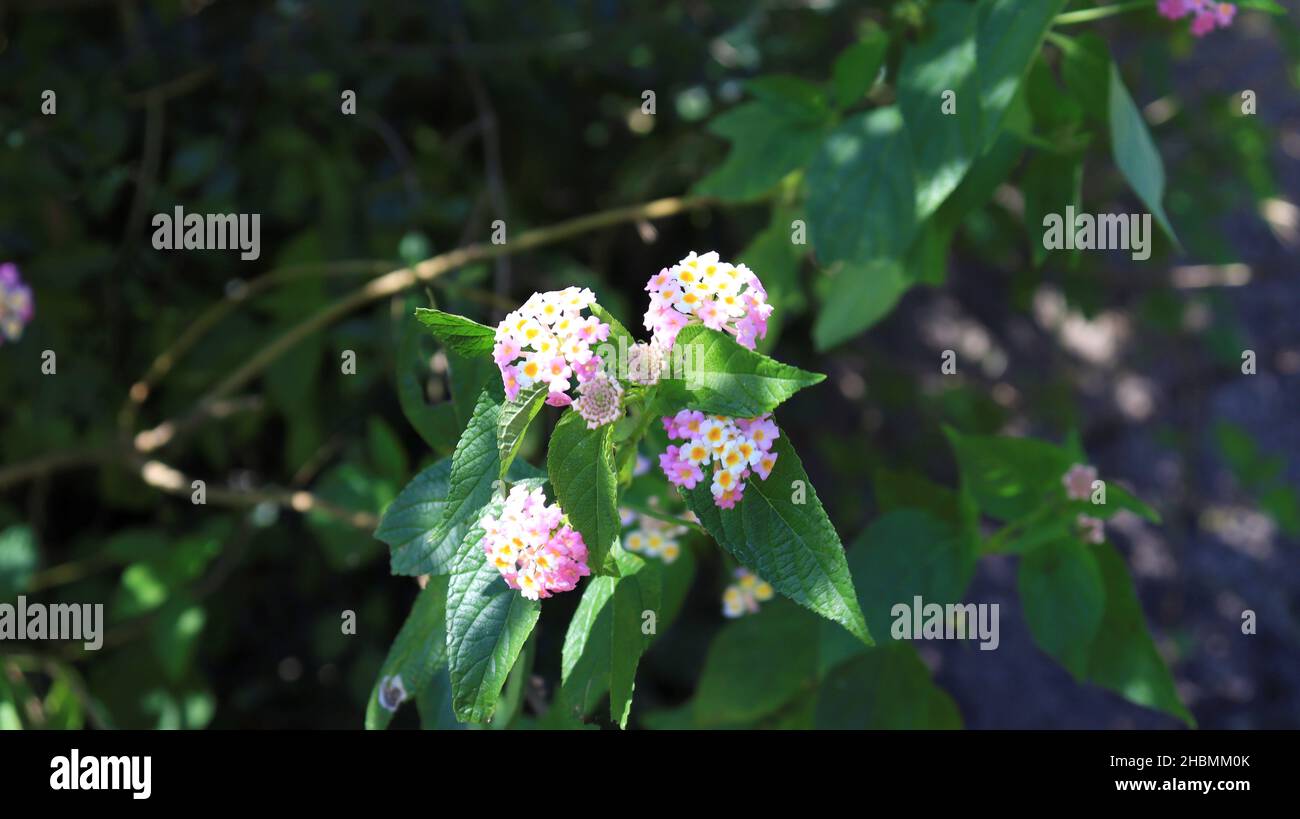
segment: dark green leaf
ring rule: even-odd
[[[1062,48],[1061,75],[1071,96],[1076,99],[1090,118],[1097,123],[1106,124],[1109,119],[1109,97],[1110,75],[1112,66],[1109,50],[1104,39],[1093,32],[1087,32],[1073,39],[1054,34],[1053,41]]]
[[[883,63],[889,43],[888,35],[881,29],[875,29],[861,40],[842,51],[834,63],[832,74],[832,84],[835,104],[841,108],[847,108],[861,100],[872,87]]]
[[[1083,166],[1083,154],[1069,154],[1050,152],[1040,152],[1030,161],[1025,171],[1022,187],[1024,195],[1026,231],[1035,265],[1041,265],[1046,261],[1049,251],[1044,245],[1045,218],[1050,214],[1064,219],[1067,207],[1074,207],[1077,213],[1081,205]],[[1066,230],[1073,230],[1072,226],[1067,225]]]
[[[1172,677],[1156,649],[1150,635],[1123,558],[1107,543],[1093,549],[1105,587],[1106,605],[1100,628],[1092,645],[1088,663],[1088,678],[1092,682],[1118,692],[1132,702],[1168,713],[1195,727],[1195,720],[1179,699]]]
[[[742,617],[726,625],[715,637],[701,673],[694,705],[695,723],[702,727],[752,722],[776,710],[816,684],[818,655],[818,621],[799,608],[778,599],[762,605],[757,614]]]
[[[685,376],[663,379],[663,392],[671,399],[707,413],[750,418],[773,410],[800,389],[820,383],[826,376],[786,365],[743,347],[727,334],[696,324],[683,329],[678,335],[674,351],[674,362],[684,362],[684,367],[673,366],[673,376]]]
[[[828,135],[807,171],[808,194],[807,209],[809,231],[820,263],[827,266],[837,261],[865,262],[876,259],[901,257],[909,246],[916,227],[915,206],[916,198],[910,146],[899,109],[892,106],[853,116]]]
[[[497,435],[499,464],[498,475],[503,478],[514,460],[528,427],[539,411],[548,393],[546,384],[539,384],[530,390],[521,392],[514,401],[506,402],[500,412]]]
[[[937,29],[930,37],[908,48],[904,55],[898,78],[898,102],[912,146],[916,180],[916,208],[918,221],[927,218],[957,186],[975,158],[983,152],[976,60],[976,8],[967,3],[944,0],[931,13]],[[945,113],[943,95],[950,90],[955,113]]]
[[[828,112],[816,89],[792,78],[766,78],[750,83],[751,91],[759,98],[736,107],[714,119],[708,130],[731,141],[732,147],[723,164],[694,186],[697,193],[732,200],[748,200],[764,194],[789,173],[803,166],[816,150],[825,132]]]
[[[187,595],[182,595],[174,598],[161,608],[151,626],[154,650],[167,678],[174,682],[181,680],[189,670],[199,644],[199,638],[206,622],[206,610]]]
[[[867,262],[842,264],[834,275],[827,298],[823,303],[812,328],[814,341],[818,351],[824,351],[865,331],[890,313],[913,282],[905,275],[902,264],[890,258]]]
[[[469,424],[462,435],[448,468],[436,464],[417,476],[396,498],[385,513],[375,536],[392,548],[392,573],[405,575],[446,574],[451,570],[451,558],[465,532],[492,495],[494,483],[498,478],[497,430],[501,406],[485,391],[481,396]]]
[[[729,511],[716,507],[707,480],[700,482],[694,490],[684,492],[687,502],[709,533],[741,563],[769,582],[776,590],[809,609],[840,624],[865,644],[873,644],[861,612],[841,542],[799,460],[783,431],[773,448],[778,460],[766,481],[751,475],[741,502]]]
[[[860,604],[870,631],[875,635],[890,634],[894,616],[891,609],[898,604],[913,605],[914,597],[919,595],[925,602],[943,605],[960,603],[974,569],[977,547],[960,528],[918,509],[901,509],[886,514],[874,521],[849,548],[848,565],[855,580]]]
[[[821,729],[956,729],[961,727],[961,716],[951,697],[933,683],[929,672],[911,645],[894,643],[883,645],[865,651],[830,674],[818,689],[815,726]]]
[[[450,350],[462,356],[473,357],[490,353],[494,347],[495,330],[464,317],[429,308],[417,308],[415,312],[416,318],[442,343]]]
[[[381,700],[381,687],[388,681],[390,692],[397,690],[392,686],[398,681],[407,698],[427,695],[428,689],[447,662],[447,642],[445,625],[448,579],[444,576],[431,578],[425,588],[421,590],[389,651],[370,694],[365,715],[365,728],[369,730],[386,728],[396,711],[385,707]],[[389,706],[400,705],[389,700]]]
[[[565,704],[581,714],[588,714],[606,692],[610,692],[610,719],[621,727],[625,727],[631,706],[636,670],[641,656],[653,637],[642,632],[644,611],[661,614],[661,575],[658,567],[616,547],[619,577],[595,577],[589,582],[568,629],[562,652],[562,692]]]
[[[983,143],[986,149],[993,146],[1002,127],[1004,118],[1018,92],[1021,81],[1038,53],[1042,41],[1054,18],[1066,5],[1067,0],[1037,0],[1029,4],[1021,0],[981,0],[978,4],[979,26],[977,46],[979,96],[982,113]]]
[[[754,97],[767,105],[784,119],[816,125],[825,121],[830,114],[824,92],[820,87],[797,77],[789,75],[775,74],[757,77],[746,84],[749,91]]]
[[[1044,501],[1063,494],[1061,479],[1072,463],[1072,457],[1059,447],[1036,439],[999,436],[967,436],[947,427],[947,432],[958,463],[963,483],[983,512],[999,520],[1010,521],[1036,511]]]
[[[482,723],[492,720],[503,687],[540,614],[540,602],[525,599],[519,591],[509,587],[500,573],[485,557],[481,544],[483,531],[476,521],[461,545],[450,577],[447,598],[447,653],[452,692],[452,708],[458,719],[464,722]],[[488,511],[500,512],[501,502],[495,500]]]
[[[0,602],[14,598],[24,591],[37,565],[37,551],[32,530],[28,526],[18,525],[9,527],[0,532]]]
[[[1112,150],[1117,165],[1134,191],[1148,208],[1169,237],[1177,244],[1177,238],[1164,210],[1165,174],[1162,161],[1144,119],[1128,92],[1117,67],[1112,64],[1110,77],[1109,110]]]
[[[457,440],[458,424],[454,406],[449,402],[427,404],[423,379],[429,375],[429,357],[421,352],[422,334],[418,332],[420,324],[406,320],[403,324],[397,357],[397,384],[399,401],[404,415],[421,437],[435,452],[442,453],[452,451]]]
[[[611,438],[613,425],[605,425],[593,430],[587,428],[585,420],[575,412],[566,412],[554,429],[548,448],[547,470],[560,507],[583,538],[589,550],[588,564],[595,574],[611,573],[607,558],[620,529],[617,501],[617,481],[614,464]]]
[[[1086,672],[1090,646],[1100,626],[1106,602],[1104,585],[1100,569],[1090,547],[1073,538],[1057,540],[1035,549],[1020,559],[1018,587],[1025,617],[1035,641],[1043,650],[1056,659],[1077,678],[1082,678]]]

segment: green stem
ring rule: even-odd
[[[1053,25],[1058,26],[1069,25],[1089,22],[1120,14],[1151,7],[1155,5],[1155,0],[1134,0],[1131,2],[1117,3],[1109,5],[1063,13],[1054,18]]]
[[[1009,523],[985,541],[981,549],[981,554],[996,554],[1004,551],[1008,542],[1015,536],[1020,535],[1032,525],[1052,516],[1062,508],[1062,504],[1058,501],[1054,501],[1038,508],[1023,517]]]
[[[707,530],[697,523],[683,518],[679,518],[644,505],[625,501],[620,501],[621,506],[645,516],[692,529],[702,534],[708,535]]]
[[[625,438],[619,442],[619,447],[616,459],[616,473],[623,484],[630,483],[630,477],[624,482],[624,473],[627,469],[629,461],[634,461],[637,453],[640,440],[644,437],[657,416],[653,413],[658,386],[648,387],[637,399],[640,406],[640,414],[631,430]]]

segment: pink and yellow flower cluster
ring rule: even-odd
[[[548,505],[542,489],[516,485],[511,490],[499,515],[484,514],[479,523],[484,530],[483,547],[489,561],[502,575],[510,587],[519,590],[524,597],[534,600],[550,597],[555,593],[573,590],[581,577],[590,575],[587,547],[581,535],[566,523],[563,512],[558,505]]]
[[[629,511],[625,518],[625,525],[630,524],[635,527],[623,537],[622,545],[631,552],[661,559],[665,564],[671,564],[680,556],[681,550],[679,537],[687,532],[686,527],[647,515]]]
[[[0,267],[0,344],[7,340],[13,342],[20,339],[25,327],[32,319],[34,308],[31,290],[21,279],[17,266],[11,263],[2,263]]]
[[[1173,21],[1191,15],[1193,19],[1190,28],[1193,35],[1203,37],[1217,28],[1227,28],[1233,21],[1237,9],[1233,3],[1217,2],[1210,0],[1159,0],[1158,10],[1161,15]]]
[[[660,465],[667,479],[679,488],[692,489],[705,478],[707,468],[711,468],[711,492],[718,508],[731,509],[741,498],[746,486],[745,482],[754,472],[765,481],[776,463],[777,454],[770,450],[780,433],[770,413],[751,419],[739,419],[688,410],[684,410],[671,417],[662,418],[669,439],[685,441],[680,445],[670,445],[660,457]]]
[[[1090,465],[1078,463],[1072,465],[1062,477],[1062,483],[1066,491],[1067,499],[1075,501],[1087,501],[1091,499],[1094,483],[1098,477],[1098,470]],[[1076,516],[1075,526],[1078,534],[1085,543],[1099,544],[1105,541],[1104,520],[1081,513]]]
[[[644,326],[653,333],[655,343],[665,349],[671,349],[680,330],[691,323],[702,323],[710,329],[724,331],[736,337],[738,343],[751,350],[767,332],[767,321],[774,309],[767,301],[767,294],[756,274],[743,264],[735,265],[720,261],[716,251],[698,255],[694,251],[675,265],[652,276],[645,289],[650,293],[650,306],[644,317]]]
[[[593,378],[602,366],[602,360],[591,348],[609,337],[610,327],[593,316],[584,316],[582,311],[596,303],[591,289],[571,287],[562,290],[534,294],[519,309],[510,313],[497,327],[493,356],[502,376],[507,399],[514,400],[521,390],[545,383],[548,391],[547,404],[562,407],[571,404],[574,398],[568,394],[574,380],[581,385]]]
[[[729,618],[737,618],[746,614],[754,614],[758,612],[760,603],[770,600],[775,594],[771,585],[749,570],[742,567],[735,570],[734,576],[736,581],[725,589],[723,597],[723,615]]]

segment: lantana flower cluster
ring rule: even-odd
[[[716,506],[725,509],[733,508],[743,495],[747,479],[753,474],[766,481],[775,464],[778,455],[770,450],[780,433],[769,413],[750,419],[740,419],[688,410],[684,410],[671,417],[662,418],[669,439],[685,441],[680,445],[670,445],[660,457],[660,466],[668,480],[679,488],[692,489],[710,473],[711,490]]]
[[[1217,28],[1227,28],[1233,22],[1237,10],[1235,4],[1210,0],[1159,0],[1158,10],[1161,15],[1173,21],[1188,16],[1193,17],[1190,29],[1192,34],[1198,37],[1203,37]]]
[[[602,359],[591,348],[609,337],[611,327],[594,316],[584,316],[582,312],[596,302],[591,289],[570,287],[563,290],[535,293],[517,310],[510,312],[497,327],[493,357],[502,375],[507,400],[514,400],[521,391],[537,384],[546,384],[548,392],[547,404],[563,408],[574,401],[569,392],[575,380],[580,386],[593,379],[602,368]]]
[[[681,548],[678,538],[687,532],[686,527],[657,518],[628,510],[624,518],[625,524],[635,527],[623,537],[622,546],[631,552],[660,559],[667,564],[671,564],[680,556]]]
[[[1098,477],[1098,470],[1091,465],[1073,464],[1061,478],[1068,500],[1087,501],[1091,498],[1094,483]],[[1102,519],[1079,513],[1076,518],[1075,525],[1080,538],[1086,543],[1099,544],[1105,540],[1104,523]]]
[[[34,312],[34,305],[30,288],[22,281],[17,266],[12,263],[2,263],[0,267],[0,344],[7,340],[13,342],[20,339],[25,327],[32,319]]]
[[[728,618],[735,618],[759,612],[759,603],[769,601],[774,595],[773,587],[766,581],[748,569],[741,567],[734,571],[735,582],[727,586],[723,595],[723,615]]]
[[[486,513],[479,521],[484,530],[483,547],[489,561],[502,575],[511,588],[518,589],[525,598],[535,600],[574,589],[581,577],[590,575],[587,547],[580,533],[567,524],[559,505],[547,504],[543,489],[516,485],[510,491],[499,516]]]
[[[724,331],[736,337],[738,343],[751,350],[767,332],[767,321],[774,309],[767,301],[767,294],[756,274],[743,264],[735,265],[720,261],[716,251],[698,255],[693,251],[681,261],[651,277],[645,289],[650,293],[650,306],[644,317],[644,326],[653,333],[655,343],[665,349],[671,349],[680,330],[691,323],[702,323],[710,329]]]

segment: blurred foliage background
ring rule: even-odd
[[[872,474],[905,466],[952,486],[955,472],[940,427],[1060,438],[1077,428],[1093,461],[1160,509],[1166,524],[1114,523],[1111,535],[1127,557],[1161,652],[1201,727],[1300,727],[1299,393],[1300,293],[1293,280],[1300,235],[1300,31],[1289,17],[1243,13],[1232,28],[1199,41],[1151,12],[1098,22],[1155,137],[1169,176],[1167,207],[1185,250],[1160,242],[1152,261],[1136,265],[1123,254],[1042,253],[1033,217],[1050,155],[1027,146],[1004,183],[962,220],[948,255],[946,282],[912,289],[866,333],[821,353],[812,344],[817,305],[836,296],[826,270],[758,241],[773,218],[769,203],[714,205],[662,220],[613,225],[493,263],[464,266],[426,287],[340,314],[218,402],[202,400],[275,339],[376,275],[486,237],[500,218],[511,236],[595,211],[686,193],[722,163],[728,144],[705,125],[745,97],[745,80],[775,72],[825,81],[837,55],[871,30],[889,31],[893,50],[925,30],[929,2],[605,2],[88,2],[0,2],[0,261],[15,261],[34,291],[37,314],[20,341],[0,347],[0,597],[106,603],[109,635],[101,653],[63,644],[0,646],[0,676],[11,691],[11,720],[43,727],[358,727],[383,657],[418,590],[409,579],[392,577],[372,522],[416,469],[449,452],[468,407],[450,391],[456,365],[409,331],[411,307],[429,303],[488,322],[534,291],[584,284],[631,327],[641,315],[646,277],[695,249],[748,260],[773,292],[780,326],[766,342],[782,360],[832,375],[827,386],[798,395],[781,413],[846,544],[877,516]],[[1035,647],[1017,613],[1014,558],[983,562],[966,599],[1002,603],[1003,645],[993,653],[954,643],[919,646],[968,727],[1170,727],[1177,722],[1076,682]],[[696,549],[697,574],[677,623],[652,646],[637,680],[637,715],[685,702],[722,624],[718,600],[728,571],[713,549]],[[149,218],[180,203],[188,213],[261,213],[261,259],[241,262],[232,251],[154,251]],[[1083,149],[1082,199],[1091,213],[1138,208],[1102,145]],[[563,630],[577,599],[548,603],[539,632],[537,676],[554,685]],[[938,378],[943,349],[963,361],[958,378]],[[1247,607],[1259,613],[1259,634],[1243,638],[1239,618]],[[545,429],[535,428],[521,455],[537,463]],[[189,478],[207,481],[208,504],[191,504]],[[1242,350],[1256,351],[1258,375],[1240,375]],[[1256,92],[1258,115],[1241,115],[1241,90]],[[57,91],[57,114],[40,114],[43,90]],[[56,351],[57,375],[41,374],[41,351]],[[342,91],[356,91],[357,115],[340,113]],[[341,612],[357,613],[357,635],[341,633]],[[356,352],[356,375],[340,373],[342,351]],[[642,113],[645,90],[655,92],[656,114]]]

